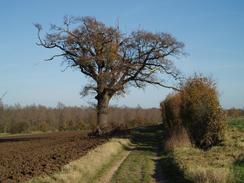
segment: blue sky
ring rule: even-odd
[[[189,56],[180,58],[175,62],[178,67],[184,74],[189,75],[195,72],[200,72],[206,75],[210,75],[217,80],[221,103],[225,108],[234,107],[244,108],[244,1],[240,0],[207,0],[203,1],[199,0],[153,0],[149,1],[143,0],[125,0],[121,1],[111,0],[100,1],[100,0],[79,1],[71,0],[67,1],[55,0],[40,0],[32,1],[24,0],[20,1],[16,0],[0,0],[0,93],[8,92],[3,101],[7,104],[12,105],[19,102],[21,105],[40,104],[51,106],[55,106],[59,100],[67,105],[88,105],[89,102],[94,102],[93,97],[80,98],[79,93],[87,81],[79,72],[71,69],[61,72],[64,68],[59,61],[49,63],[42,61],[55,52],[34,45],[37,42],[36,31],[32,23],[41,23],[48,31],[48,26],[52,23],[61,25],[64,15],[83,16],[94,16],[99,20],[109,25],[114,25],[118,19],[122,30],[128,32],[140,28],[155,32],[166,32],[170,33],[180,41],[185,42],[185,50]],[[116,98],[110,103],[114,105],[125,105],[133,107],[139,105],[143,107],[158,107],[160,102],[171,91],[166,89],[157,87],[148,87],[144,90],[130,88],[128,94],[122,98]]]

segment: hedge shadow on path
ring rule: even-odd
[[[187,180],[184,176],[183,174],[178,168],[174,160],[170,154],[170,152],[166,152],[163,147],[164,137],[163,139],[164,133],[162,132],[164,132],[163,128],[161,124],[157,125],[156,125],[141,127],[136,128],[131,130],[129,137],[134,145],[135,143],[135,148],[131,149],[132,151],[134,150],[155,153],[157,157],[153,159],[153,160],[155,164],[155,170],[153,176],[156,181],[156,182],[160,183],[164,182],[165,183],[191,183],[191,181]]]

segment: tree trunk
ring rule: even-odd
[[[108,129],[108,108],[109,102],[111,97],[108,94],[104,93],[106,94],[101,94],[96,97],[98,102],[97,105],[97,133],[100,134],[105,133]]]

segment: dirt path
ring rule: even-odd
[[[109,170],[106,171],[105,174],[96,181],[98,183],[110,183],[111,180],[114,174],[125,160],[127,158],[131,151],[123,151],[120,155],[117,161],[114,163],[113,164],[109,169]]]
[[[117,171],[112,174],[113,175],[110,183],[171,183],[166,178],[163,172],[162,168],[161,155],[160,150],[161,152],[162,138],[162,132],[158,126],[153,126],[149,127],[145,127],[139,128],[133,131],[130,138],[135,145],[135,147],[124,161],[117,164],[121,164]]]

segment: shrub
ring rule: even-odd
[[[172,94],[168,95],[164,101],[160,104],[162,113],[163,120],[163,124],[166,129],[173,132],[173,133],[182,127],[182,122],[180,114],[181,98],[180,93],[175,93],[177,94]]]
[[[76,129],[81,130],[86,130],[88,128],[86,124],[84,122],[80,121],[78,121],[76,125]]]
[[[171,142],[176,141],[181,135],[183,127],[186,129],[192,143],[201,148],[206,149],[218,144],[222,142],[224,138],[225,127],[224,120],[224,113],[219,103],[218,95],[215,83],[210,79],[206,77],[198,76],[188,78],[185,83],[181,85],[181,89],[179,92],[170,95],[160,104],[162,113],[163,123],[168,132],[168,135]]]
[[[223,141],[224,137],[224,114],[219,103],[217,90],[216,89],[216,84],[210,79],[206,77],[199,76],[195,76],[188,79],[184,84],[181,90],[181,115],[183,124],[187,129],[191,139],[198,147],[206,149],[212,147],[210,146],[216,145]]]
[[[169,151],[177,147],[190,146],[191,144],[189,137],[186,130],[185,129],[182,124],[181,113],[181,94],[179,93],[175,93],[167,96],[165,100],[160,104],[163,121],[163,125],[166,130],[167,130],[164,134],[164,149]]]
[[[168,151],[173,150],[176,148],[187,147],[191,147],[191,142],[187,133],[186,129],[183,126],[182,128],[172,131],[167,131],[169,132],[165,133],[165,138],[163,146],[164,146],[164,150]]]
[[[26,122],[22,121],[20,122],[14,123],[12,122],[9,127],[7,132],[12,134],[19,133],[27,132],[29,127],[29,124]]]
[[[48,122],[44,121],[42,121],[39,125],[39,130],[43,132],[47,132],[49,130],[49,126]]]

